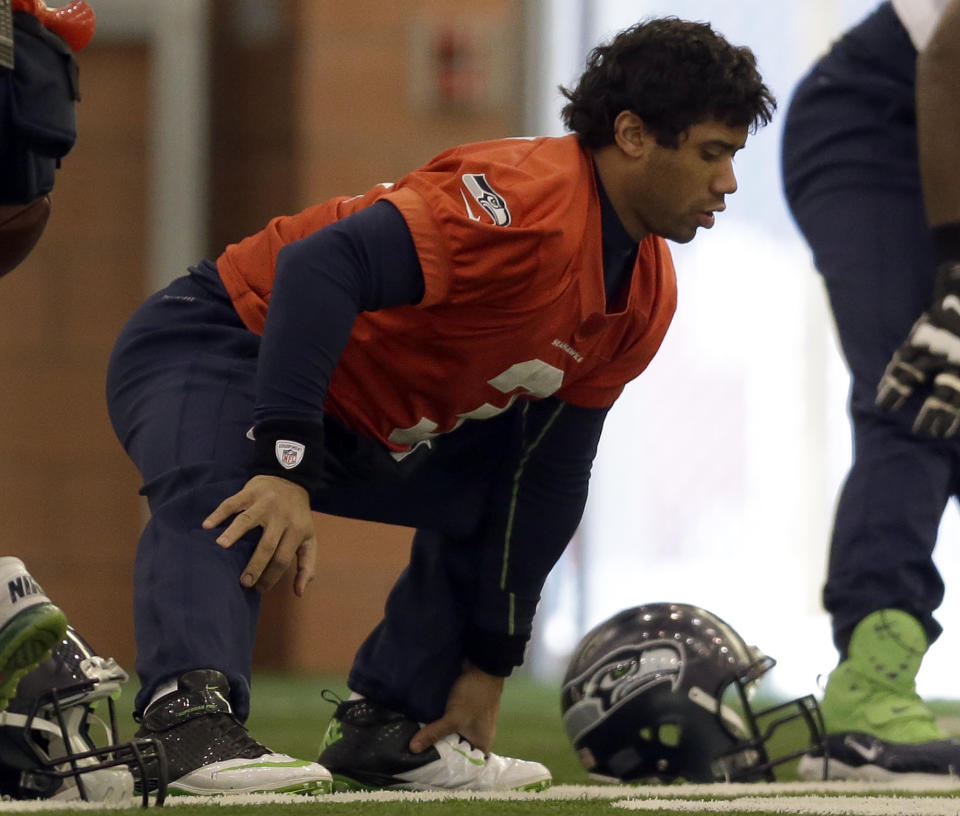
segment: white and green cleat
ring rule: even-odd
[[[0,557],[0,711],[4,711],[16,693],[20,679],[39,665],[65,636],[67,625],[66,617],[60,608],[53,604],[26,569],[22,561],[15,557]]]
[[[284,754],[268,753],[253,759],[233,759],[210,763],[185,774],[170,783],[167,790],[169,795],[194,795],[255,794],[261,793],[315,795],[330,793],[332,789],[332,778],[328,771],[316,763],[292,758]]]
[[[540,791],[550,787],[553,780],[549,770],[538,762],[485,753],[457,734],[441,739],[431,748],[416,754],[408,749],[409,740],[420,727],[420,723],[363,699],[342,702],[337,708],[324,736],[318,761],[333,773],[335,791],[390,789],[424,791]]]
[[[215,796],[260,793],[315,795],[330,793],[333,787],[332,775],[320,764],[273,752],[251,737],[243,726],[233,715],[229,702],[229,684],[222,673],[211,668],[186,672],[178,678],[176,689],[150,705],[142,717],[137,737],[157,739],[163,744],[167,759],[169,782],[167,792],[172,795]]]

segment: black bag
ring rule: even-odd
[[[74,145],[77,133],[75,104],[80,99],[78,68],[71,49],[63,39],[45,29],[34,16],[17,11],[14,15],[15,70],[0,69],[0,204],[25,204],[51,191],[54,185],[54,174],[62,159]]]

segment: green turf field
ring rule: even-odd
[[[559,691],[521,676],[507,682],[495,751],[545,762],[554,775],[554,788],[544,794],[515,794],[506,800],[485,798],[440,800],[435,794],[341,794],[313,799],[272,797],[262,804],[231,805],[228,799],[216,799],[216,812],[201,800],[178,797],[167,801],[176,816],[266,816],[282,812],[304,816],[386,816],[410,814],[429,816],[514,816],[551,816],[557,814],[584,816],[626,816],[632,813],[654,813],[671,816],[687,813],[772,816],[783,813],[836,814],[844,813],[907,816],[960,816],[960,786],[925,792],[885,790],[830,790],[828,797],[819,792],[810,800],[811,791],[792,785],[773,787],[765,785],[733,786],[720,797],[722,786],[674,786],[613,789],[591,783],[569,746],[559,718]],[[259,675],[254,678],[252,715],[248,724],[253,735],[273,749],[308,759],[315,759],[319,740],[334,707],[319,695],[325,687],[345,697],[346,689],[342,679]],[[129,716],[134,688],[130,683],[118,705],[121,716],[121,737],[129,737],[135,728]],[[946,723],[959,721],[960,703],[940,703],[933,706]],[[38,803],[31,803],[31,813],[107,813],[116,811],[97,808],[37,809]],[[773,751],[787,750],[802,737],[796,733],[783,738]],[[17,810],[21,803],[0,803],[0,813]],[[792,767],[779,774],[780,781],[791,782]],[[630,804],[640,796],[646,809],[637,810]],[[779,797],[756,801],[762,794]]]

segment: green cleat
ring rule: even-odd
[[[30,575],[19,558],[0,556],[0,711],[5,710],[16,693],[21,678],[38,666],[64,637],[67,629],[67,620],[62,610],[52,603],[39,585]]]
[[[829,676],[821,706],[827,735],[824,748],[806,755],[797,770],[804,779],[850,779],[881,780],[909,777],[954,776],[960,773],[960,742],[949,738],[938,728],[933,714],[917,694],[915,680],[928,645],[926,635],[920,623],[912,616],[900,610],[888,609],[871,613],[856,626],[850,641],[847,659],[840,663]]]
[[[945,739],[946,735],[938,728],[933,715],[916,692],[915,680],[928,645],[926,635],[918,620],[907,613],[897,610],[880,610],[864,618],[855,629],[850,641],[847,660],[839,664],[829,677],[821,706],[827,733],[864,732],[887,741],[906,743],[919,743]]]

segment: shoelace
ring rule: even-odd
[[[216,719],[216,728],[219,732],[216,742],[217,747],[229,753],[230,757],[255,758],[271,752],[269,748],[260,743],[249,734],[244,726],[228,714],[211,715],[211,719]]]

